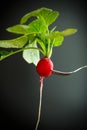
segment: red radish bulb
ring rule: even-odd
[[[51,75],[53,70],[53,63],[50,58],[46,57],[45,57],[41,59],[38,63],[36,67],[36,70],[38,74],[42,77],[47,77]]]
[[[39,59],[41,60],[37,63],[36,70],[40,77],[40,97],[39,104],[38,117],[35,130],[39,129],[38,128],[38,126],[40,121],[41,109],[42,97],[43,83],[43,79],[46,77],[48,77],[52,74],[53,70],[53,63],[50,58],[46,57],[43,57],[45,58]]]

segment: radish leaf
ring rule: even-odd
[[[27,36],[22,36],[14,39],[8,40],[0,40],[0,47],[5,48],[21,48],[25,45],[28,40]]]
[[[21,24],[13,26],[12,27],[8,27],[6,30],[9,32],[17,34],[25,34],[29,33],[29,27],[26,25],[19,25]]]
[[[22,17],[20,23],[22,24],[26,23],[29,18],[33,17],[37,17],[38,18],[43,17],[47,24],[48,25],[49,25],[55,21],[59,14],[59,12],[51,10],[52,9],[45,8],[42,8],[35,10],[29,13],[28,13]]]
[[[44,18],[46,23],[48,26],[54,22],[57,18],[59,16],[59,12],[53,11],[49,12],[51,13],[46,14]]]
[[[4,59],[11,53],[12,53],[12,51],[10,52],[3,50],[1,51],[0,52],[0,61]]]
[[[59,33],[63,36],[68,36],[76,33],[77,31],[78,30],[74,28],[71,28],[67,29]]]
[[[29,63],[34,63],[36,65],[40,58],[40,57],[39,53],[41,52],[44,56],[49,57],[53,54],[52,53],[53,47],[56,47],[62,45],[63,40],[64,42],[64,37],[71,35],[77,32],[77,29],[73,28],[71,28],[61,31],[56,31],[56,26],[51,29],[49,29],[49,25],[50,25],[58,18],[59,14],[59,12],[57,11],[53,11],[52,9],[46,8],[43,7],[43,8],[38,9],[30,12],[25,15],[20,19],[20,23],[11,27],[8,27],[6,30],[11,33],[23,35],[13,39],[7,40],[0,40],[0,47],[3,48],[11,48],[9,49],[16,48],[20,48],[20,49],[13,52],[14,51],[8,51],[10,52],[5,51],[1,51],[0,54],[0,60],[2,60],[10,56],[19,52],[23,51],[23,58]],[[35,17],[35,19],[30,20],[30,22],[28,21],[31,17]],[[37,45],[38,43],[38,47]],[[28,42],[30,43],[27,43]]]
[[[25,60],[26,61],[29,63],[34,63],[32,64],[37,65],[37,63],[40,59],[39,52],[39,50],[31,49],[27,50],[24,50],[23,53],[23,57]],[[37,46],[36,41],[32,44],[30,44],[26,46],[26,48],[31,47],[36,47],[37,49]]]
[[[59,36],[53,40],[53,46],[56,46],[54,47],[62,45],[63,40],[64,42],[64,37],[63,36]]]
[[[42,19],[37,19],[30,23],[29,26],[29,31],[31,32],[35,32],[38,33],[36,32],[41,33],[46,33],[47,27],[43,19],[41,18]]]

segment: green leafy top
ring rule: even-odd
[[[6,40],[0,40],[0,48],[6,48],[10,48],[11,50],[11,51],[1,50],[3,49],[1,49],[0,54],[0,61],[10,56],[19,52],[23,52],[23,57],[28,63],[32,63],[36,65],[40,58],[40,54],[41,52],[44,56],[51,57],[52,53],[53,47],[56,47],[62,45],[63,40],[64,42],[64,37],[67,36],[71,35],[77,32],[77,29],[73,28],[71,28],[61,31],[55,31],[56,27],[50,30],[49,27],[58,17],[60,12],[54,11],[52,9],[44,8],[45,7],[38,9],[33,11],[29,13],[28,13],[21,18],[20,23],[11,27],[8,27],[6,30],[11,33],[17,34],[21,35],[20,36],[14,39]],[[34,17],[35,19],[28,23],[28,22],[31,17]],[[18,50],[12,52],[12,48],[16,48]]]

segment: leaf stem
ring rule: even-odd
[[[10,53],[5,56],[2,56],[0,57],[0,61],[10,56],[18,53],[28,49],[35,49],[39,51],[44,55],[44,52],[39,48],[33,47],[29,47],[27,48],[23,48],[16,51],[14,51]]]
[[[41,110],[42,99],[42,95],[43,85],[43,81],[44,77],[40,77],[40,97],[39,104],[38,117],[35,130],[39,129],[38,128],[39,122],[40,122]]]
[[[70,75],[79,71],[80,70],[87,68],[87,64],[86,66],[83,66],[73,71],[69,72],[65,72],[54,70],[52,72],[53,74],[65,76]]]

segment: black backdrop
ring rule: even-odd
[[[74,0],[76,1],[70,0],[35,0],[37,1],[29,0],[16,0],[12,1],[6,0],[2,0],[4,1],[0,1],[0,39],[10,39],[16,36],[5,31],[5,28],[19,23],[20,18],[25,14],[35,9],[42,7],[47,7],[60,12],[60,15],[56,22],[51,26],[56,25],[58,30],[62,30],[69,27],[74,27],[78,29],[77,34],[67,37],[63,43],[63,45],[57,48],[54,48],[52,58],[55,68],[64,71],[70,71],[87,64],[87,45],[86,41],[87,35],[87,19],[86,2]],[[21,53],[10,57],[0,63],[0,126],[1,130],[4,129],[21,129],[27,130],[29,129],[34,130],[37,118],[39,98],[39,77],[36,73],[34,65],[30,65],[25,62],[22,57]],[[79,129],[84,130],[87,126],[87,99],[87,69],[79,72],[71,76],[66,77],[56,76],[52,76],[44,80],[43,98],[42,107],[42,111],[40,124],[38,130],[44,130],[48,129],[59,130],[77,130]]]

